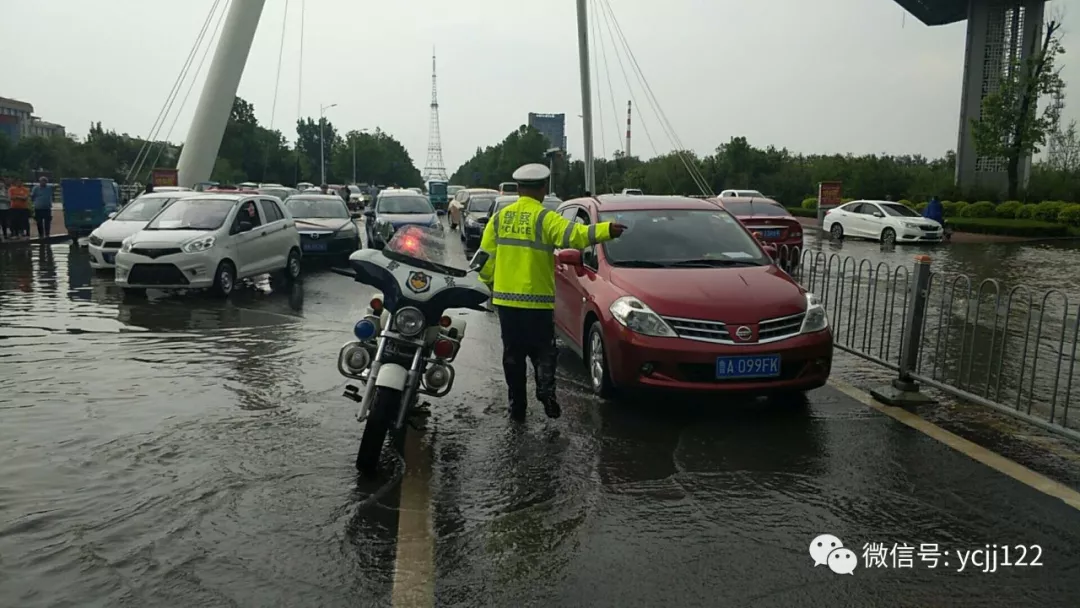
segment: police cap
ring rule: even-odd
[[[521,185],[528,187],[533,186],[541,186],[545,184],[549,178],[551,173],[550,169],[545,165],[538,163],[531,163],[519,167],[512,175],[513,180]]]

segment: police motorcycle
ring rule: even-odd
[[[417,412],[420,395],[443,397],[451,391],[456,376],[452,364],[458,353],[466,328],[466,320],[445,315],[448,310],[465,308],[484,311],[482,304],[490,298],[491,292],[473,273],[438,263],[446,249],[443,232],[428,227],[406,226],[393,235],[383,250],[361,249],[351,254],[349,262],[354,280],[378,289],[383,296],[372,299],[364,317],[354,325],[355,339],[341,347],[338,358],[338,370],[344,377],[363,382],[363,388],[347,384],[344,396],[360,404],[357,421],[366,421],[356,459],[356,469],[367,475],[375,474],[385,438],[389,432],[400,454],[411,415]]]

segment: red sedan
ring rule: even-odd
[[[616,389],[637,387],[697,391],[800,392],[823,386],[829,377],[834,343],[826,313],[819,301],[774,264],[764,247],[735,217],[711,201],[680,197],[612,196],[570,200],[557,210],[568,220],[589,224],[613,220],[629,227],[619,239],[583,251],[557,251],[555,324],[558,334],[586,363],[594,393],[607,397]]]
[[[760,234],[763,241],[777,247],[777,257],[786,270],[790,271],[798,266],[803,248],[803,232],[801,222],[777,202],[769,198],[721,197],[716,200],[751,231]]]

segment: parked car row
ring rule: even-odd
[[[353,220],[360,214],[350,212],[340,196],[320,194],[293,194],[284,200],[260,190],[221,190],[210,188],[201,192],[183,191],[153,192],[138,197],[94,230],[88,240],[91,267],[98,269],[114,269],[116,283],[128,294],[142,292],[148,289],[211,289],[223,296],[229,296],[240,280],[271,273],[293,281],[301,275],[301,258],[327,256],[344,260],[361,246],[359,229]]]

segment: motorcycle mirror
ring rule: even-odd
[[[490,258],[490,254],[483,250],[477,250],[469,264],[470,270],[478,272],[484,267]]]

